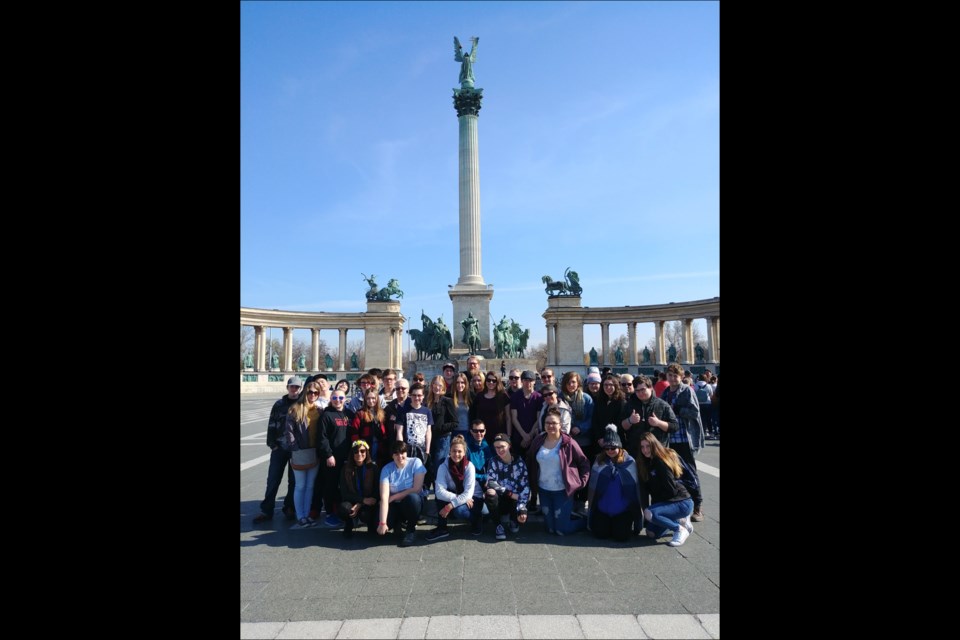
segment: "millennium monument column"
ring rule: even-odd
[[[461,89],[453,89],[454,106],[459,120],[459,211],[460,275],[458,281],[448,292],[453,304],[453,325],[456,326],[471,313],[476,318],[483,351],[492,348],[489,308],[494,290],[484,282],[481,270],[481,245],[478,134],[477,130],[478,114],[481,107],[482,89],[474,87],[472,65],[476,60],[478,37],[471,38],[472,48],[469,55],[464,55],[459,40],[454,36],[455,60],[462,63],[459,78]],[[462,348],[462,344],[455,340],[455,347]]]

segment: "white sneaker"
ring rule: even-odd
[[[676,547],[683,545],[689,535],[689,533],[685,526],[681,526],[668,543],[669,546]]]
[[[694,530],[691,520],[688,516],[687,518],[680,518],[679,522],[682,526],[686,528],[688,534],[693,534]]]

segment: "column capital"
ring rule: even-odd
[[[454,106],[457,112],[458,117],[466,115],[472,115],[477,116],[481,106],[482,94],[483,88],[466,88],[462,89],[453,89],[453,94]]]

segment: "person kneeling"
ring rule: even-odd
[[[423,463],[418,458],[408,458],[407,444],[398,440],[393,446],[392,462],[386,464],[380,475],[380,499],[379,520],[377,531],[378,535],[385,535],[391,527],[398,538],[402,536],[398,546],[405,547],[410,546],[414,543],[416,525],[423,507],[423,499],[421,493],[424,478],[427,470]],[[403,533],[405,523],[406,534]]]
[[[366,524],[370,533],[376,532],[379,471],[376,464],[371,458],[369,445],[363,440],[357,440],[352,445],[351,459],[346,462],[341,469],[340,486],[342,501],[339,506],[339,515],[345,522],[343,534],[346,538],[352,537],[355,520],[359,523]]]
[[[530,493],[527,467],[522,459],[513,457],[510,452],[510,438],[505,434],[498,434],[494,440],[493,446],[497,456],[487,462],[486,472],[487,476],[487,489],[484,495],[484,500],[492,517],[499,515],[499,522],[496,528],[495,536],[497,540],[506,540],[506,526],[513,535],[519,533],[519,525],[527,521],[527,503]]]
[[[484,502],[475,496],[476,482],[476,471],[472,463],[466,459],[466,444],[463,436],[457,435],[451,440],[449,457],[438,468],[435,484],[436,488],[435,495],[438,513],[438,524],[436,529],[427,535],[427,541],[435,541],[449,536],[447,524],[451,516],[470,520],[474,534],[479,533]]]
[[[636,462],[623,448],[615,425],[610,424],[605,427],[605,433],[602,443],[602,452],[598,455],[592,468],[589,485],[590,529],[595,537],[603,539],[611,537],[620,542],[626,542],[630,536],[633,521],[640,510],[640,494]]]

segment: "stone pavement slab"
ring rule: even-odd
[[[640,639],[647,638],[639,624],[636,617],[632,615],[606,615],[582,614],[576,616],[579,621],[582,630],[586,638],[615,638]]]
[[[703,627],[694,615],[638,615],[638,622],[648,637],[658,639],[666,639],[709,638],[711,637]]]
[[[584,638],[579,622],[575,616],[533,615],[522,615],[518,617],[523,639],[541,638],[545,639],[560,638]]]

